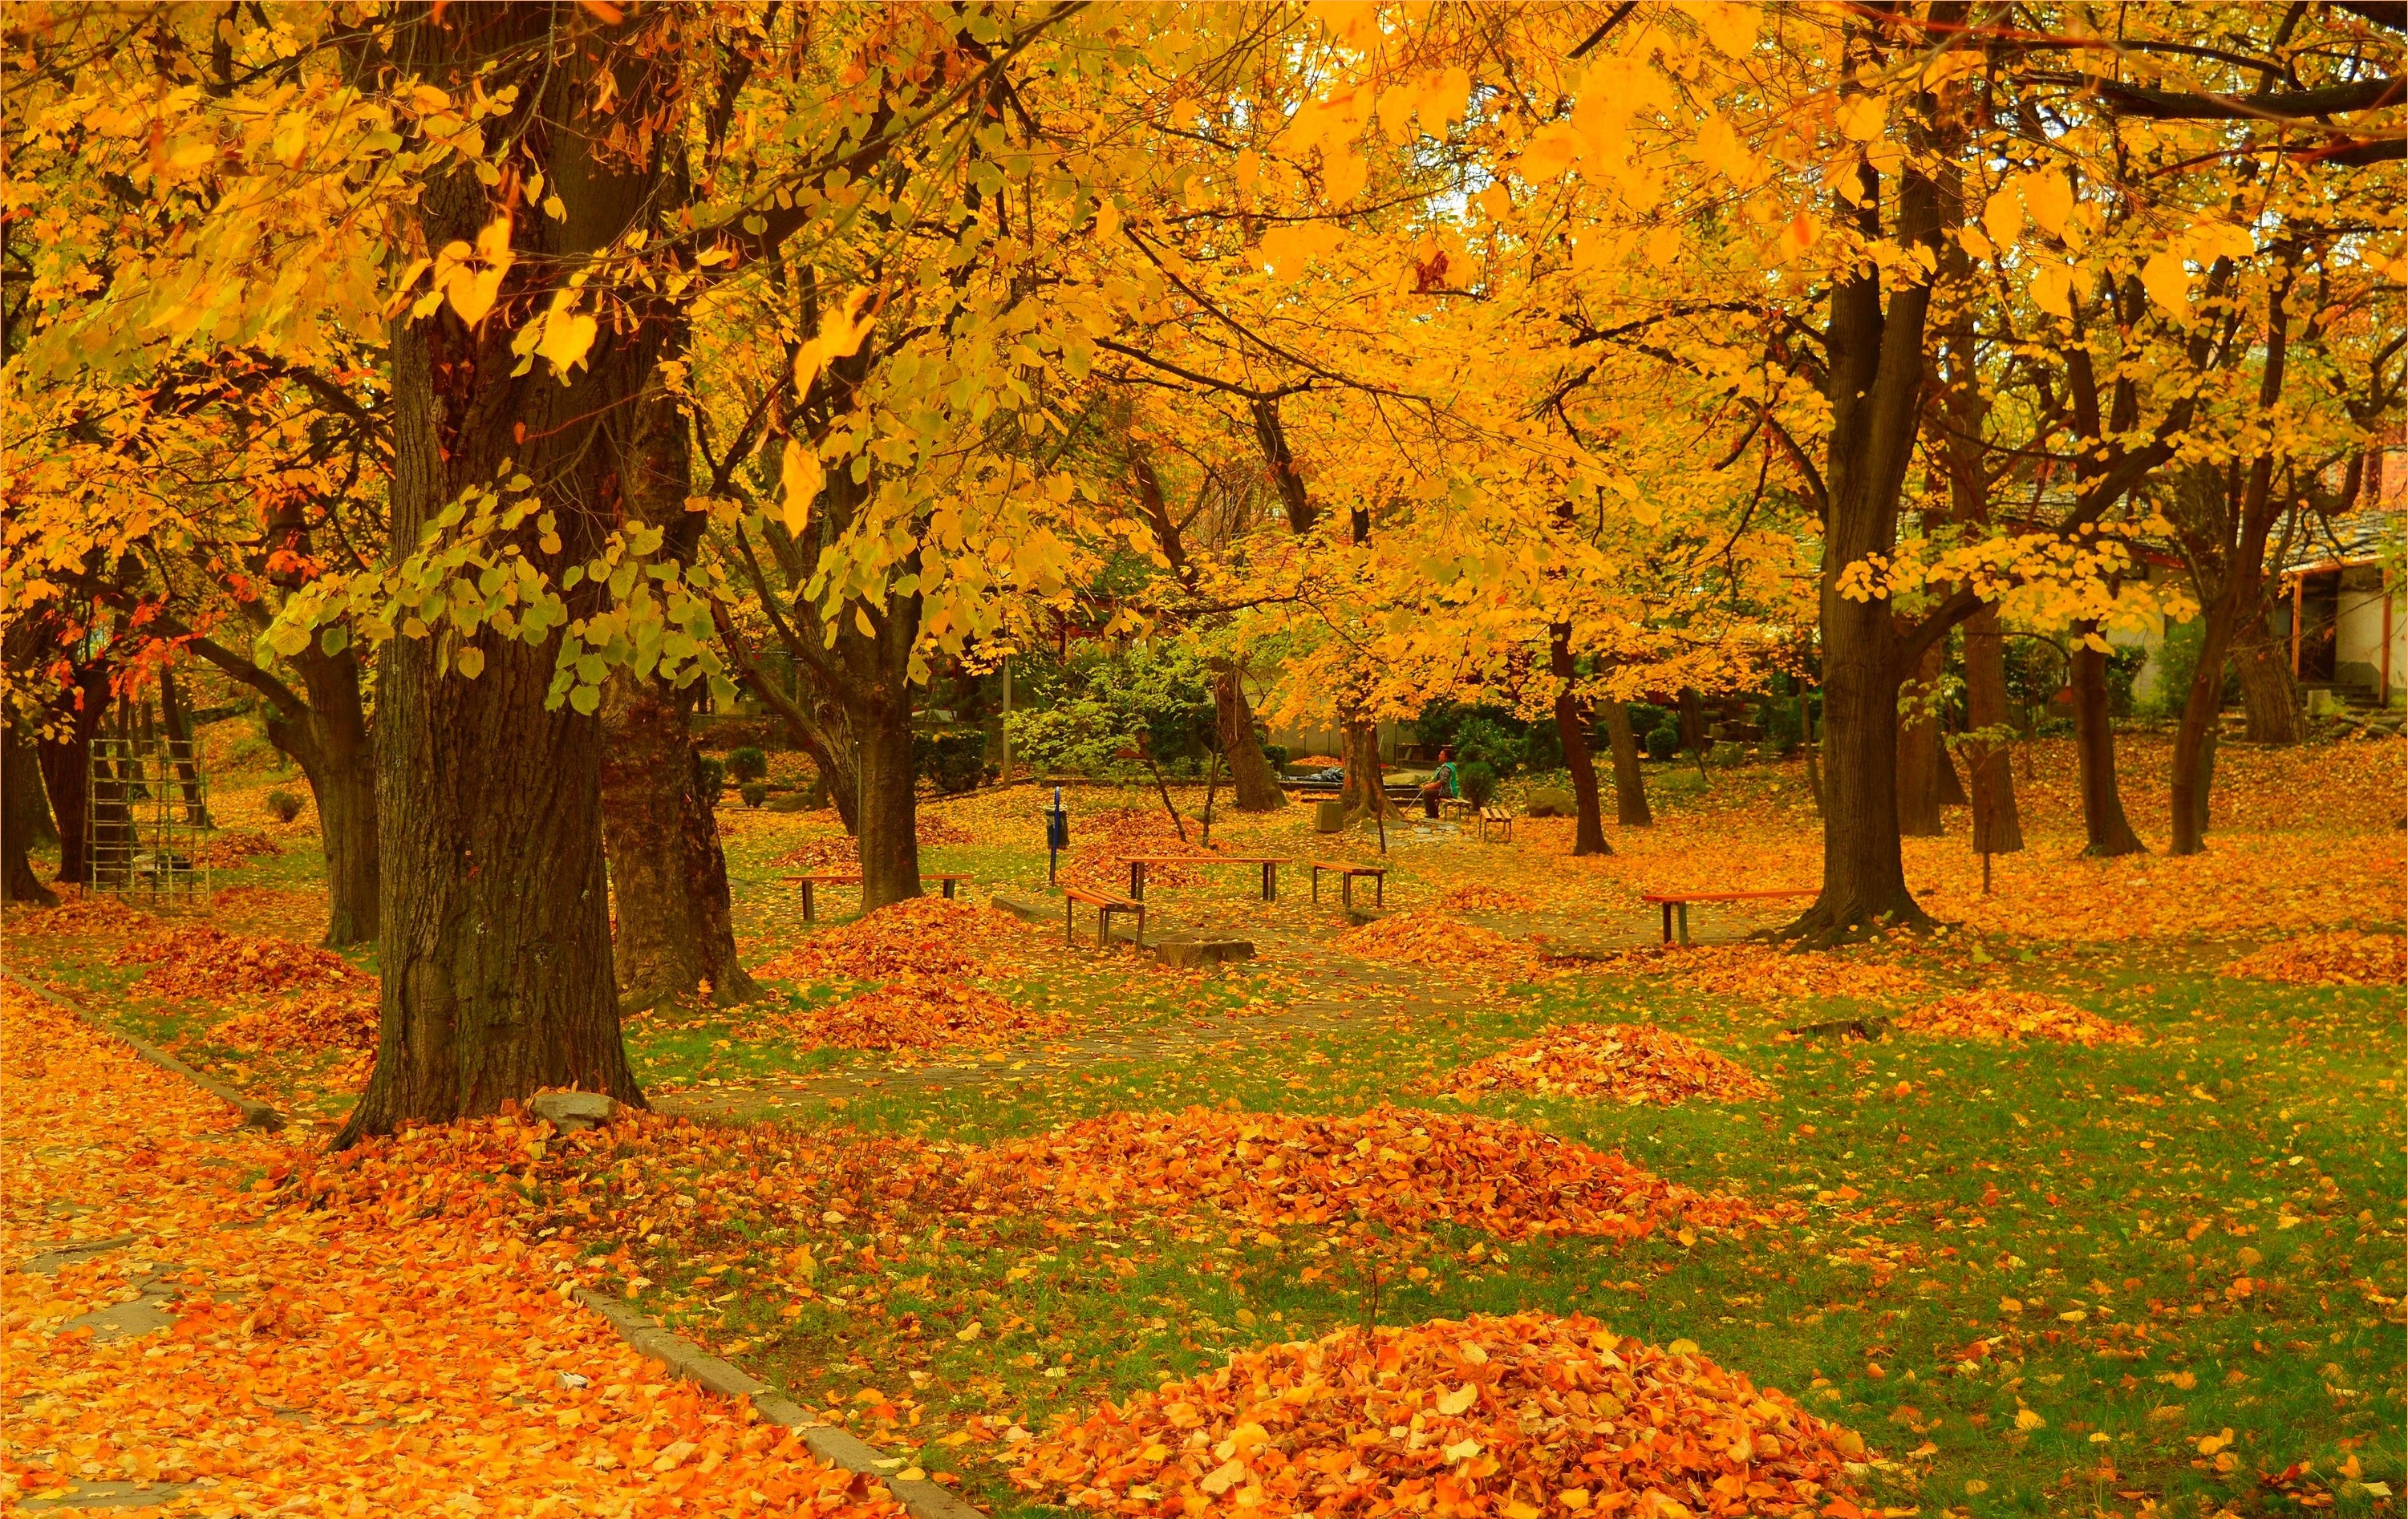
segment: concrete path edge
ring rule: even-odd
[[[926,1480],[902,1480],[895,1475],[907,1463],[887,1457],[848,1431],[818,1420],[808,1409],[781,1396],[727,1361],[711,1355],[623,1301],[580,1285],[572,1289],[572,1298],[601,1315],[632,1348],[666,1367],[673,1373],[724,1397],[750,1397],[762,1417],[772,1424],[798,1430],[807,1446],[818,1459],[884,1485],[913,1519],[986,1519],[981,1511],[940,1484]]]
[[[273,1131],[283,1127],[287,1119],[270,1105],[243,1096],[232,1087],[205,1075],[166,1052],[101,1020],[76,1004],[29,982],[11,971],[0,970],[0,977],[23,991],[68,1011],[89,1026],[130,1046],[137,1055],[156,1066],[180,1077],[240,1111],[245,1125]]]

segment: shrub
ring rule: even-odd
[[[1677,722],[1669,721],[1647,731],[1644,741],[1647,753],[1651,759],[1669,760],[1679,751],[1681,740],[1680,731]]]
[[[1494,799],[1498,781],[1498,773],[1485,763],[1474,761],[1458,765],[1457,781],[1463,797],[1476,807],[1485,807]]]
[[[279,789],[270,791],[265,799],[265,806],[280,822],[289,824],[296,819],[304,809],[305,803],[299,795],[290,791]]]
[[[1455,760],[1459,765],[1477,764],[1487,767],[1495,777],[1511,776],[1523,762],[1526,739],[1486,717],[1468,717],[1456,726],[1453,743]]]
[[[1291,752],[1284,745],[1262,745],[1265,758],[1275,774],[1283,773],[1289,762]]]
[[[1635,702],[1627,704],[1633,731],[1643,738],[1656,728],[1670,723],[1677,724],[1677,716],[1667,709],[1651,704]]]
[[[1106,774],[1116,767],[1115,753],[1134,740],[1112,724],[1111,716],[1099,703],[1082,700],[1052,709],[1014,711],[1005,720],[1012,752],[1037,771],[1096,775]]]
[[[748,781],[739,787],[739,795],[748,808],[760,808],[768,795],[767,785],[758,781]]]
[[[800,793],[786,792],[770,798],[767,810],[776,813],[797,813],[812,810],[807,796]]]
[[[729,752],[725,765],[726,774],[739,782],[760,781],[766,779],[767,772],[767,761],[764,751],[758,747],[745,746]]]
[[[931,781],[941,794],[952,795],[977,788],[985,773],[984,753],[985,735],[976,728],[960,728],[929,733],[914,733],[912,741],[915,774]]]
[[[706,809],[715,809],[724,795],[727,778],[725,765],[714,756],[698,756],[697,792]]]

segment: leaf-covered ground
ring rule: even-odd
[[[996,1512],[1079,1499],[1170,1512],[1186,1496],[1283,1502],[1348,1440],[1362,1464],[1312,1481],[1495,1513],[1611,1512],[1612,1483],[1564,1477],[1547,1439],[1466,1432],[1461,1345],[1517,1334],[1531,1356],[1584,1355],[1597,1334],[1772,1392],[1862,1445],[1813,1502],[1827,1512],[2397,1513],[2403,1473],[2402,1335],[2401,749],[2375,743],[2220,756],[2216,824],[2203,857],[2082,861],[2066,750],[2042,743],[2023,791],[2031,850],[1995,861],[1990,896],[1962,836],[1909,842],[1909,879],[1953,929],[1929,940],[1802,957],[1730,941],[1772,915],[1699,910],[1699,949],[1665,953],[1637,892],[1652,885],[1812,884],[1820,843],[1799,770],[1655,771],[1657,828],[1610,831],[1615,855],[1570,860],[1569,824],[1525,820],[1511,845],[1408,824],[1389,837],[1388,920],[1354,931],[1290,869],[1271,905],[1241,865],[1156,877],[1148,895],[1165,926],[1242,933],[1259,957],[1207,972],[1169,971],[967,907],[853,923],[840,892],[808,928],[779,876],[797,852],[840,850],[827,816],[724,810],[747,957],[791,974],[761,1006],[639,1018],[629,1042],[663,1112],[527,1168],[514,1229],[902,1457],[948,1473]],[[363,1068],[355,1052],[260,1048],[256,989],[215,1002],[150,996],[119,954],[155,927],[95,922],[41,936],[10,918],[12,959],[261,1091],[331,1119]],[[1141,1395],[1299,1364],[1298,1341],[1337,1369],[1394,1335],[1412,1335],[1414,1419],[1328,1411],[1266,1423],[1244,1386],[1197,1412],[1211,1461],[1153,1437],[1077,1470],[1064,1440]],[[932,805],[927,864],[1026,895],[1042,893],[1037,793],[1022,787]],[[1621,1453],[1692,1512],[1774,1501],[1722,1481],[1740,1430],[1669,1386],[1608,1416],[1694,1430]],[[265,886],[217,918],[232,934],[305,939],[309,843],[297,824],[280,853],[224,873]],[[1296,808],[1267,819],[1216,816],[1216,847],[1297,858],[1377,859],[1370,834],[1319,839]],[[1072,792],[1073,838],[1163,845],[1159,800],[1090,788]],[[2125,757],[2127,802],[2154,843],[2163,759],[2143,740]],[[1597,1042],[1612,1025],[1652,1029],[1636,1050]],[[1079,867],[1107,880],[1111,850],[1091,844]]]

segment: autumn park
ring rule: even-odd
[[[2408,18],[2399,0],[25,0],[4,8],[6,193],[0,222],[0,1510],[13,1515],[1479,1516],[1483,1519],[2401,1516],[2408,1455]]]

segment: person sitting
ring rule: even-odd
[[[1440,816],[1441,798],[1453,798],[1460,795],[1456,768],[1450,748],[1440,748],[1438,765],[1430,780],[1422,786],[1419,793],[1425,810],[1426,817],[1434,819]]]

